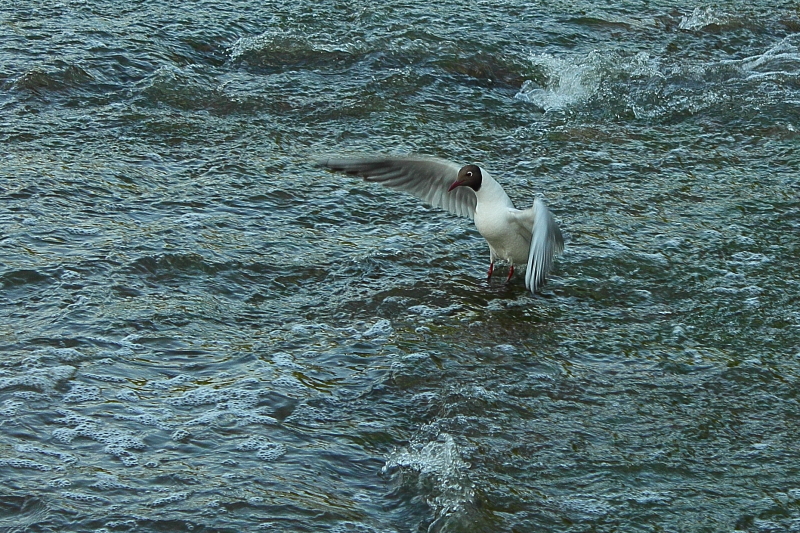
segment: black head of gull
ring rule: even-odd
[[[463,186],[468,186],[477,192],[480,188],[482,183],[482,176],[480,167],[473,164],[462,167],[459,171],[457,179],[449,188],[448,191],[449,192],[458,187]]]

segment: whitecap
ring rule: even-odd
[[[720,25],[726,22],[727,18],[724,14],[718,13],[711,7],[696,7],[690,15],[682,17],[678,27],[682,30],[692,31],[699,30],[711,25]]]

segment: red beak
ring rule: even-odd
[[[459,180],[457,180],[448,188],[448,192],[449,192],[463,184],[463,182]]]

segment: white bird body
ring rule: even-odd
[[[472,218],[478,231],[487,241],[490,251],[489,277],[491,277],[495,260],[503,260],[510,264],[509,280],[516,265],[526,265],[525,283],[533,293],[543,284],[552,265],[553,257],[563,250],[563,238],[557,224],[542,200],[537,198],[530,209],[517,210],[502,187],[486,170],[474,165],[461,166],[443,159],[421,156],[372,156],[365,157],[321,158],[319,164],[328,168],[358,175],[369,181],[375,181],[390,187],[410,193],[426,202],[455,214]]]

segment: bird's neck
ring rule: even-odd
[[[483,171],[482,183],[480,189],[476,192],[478,204],[482,204],[486,207],[492,206],[514,208],[514,205],[500,184],[495,181],[487,172]]]

